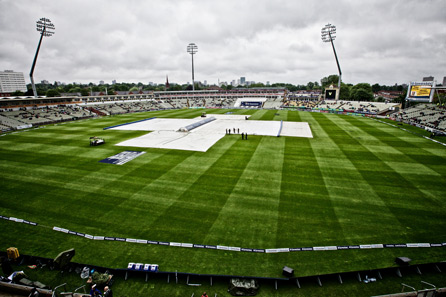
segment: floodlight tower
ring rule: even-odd
[[[33,78],[33,74],[38,55],[43,37],[45,36],[48,37],[52,36],[55,32],[55,27],[48,18],[40,18],[36,23],[36,27],[37,31],[41,32],[41,36],[38,45],[36,52],[31,69],[30,73],[30,77],[32,85],[34,97],[38,98],[37,97],[37,93]]]
[[[336,36],[336,28],[335,26],[331,24],[327,24],[321,31],[321,37],[323,42],[331,42],[331,43],[335,57],[339,73],[338,87],[340,91],[341,85],[341,78],[342,74],[337,55],[335,49],[333,41],[335,40]]]
[[[193,91],[195,90],[194,85],[194,64],[193,55],[196,54],[198,49],[195,43],[190,43],[187,47],[187,51],[192,57],[192,81]]]

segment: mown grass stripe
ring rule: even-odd
[[[423,144],[423,149],[411,149],[409,154],[406,149],[399,145],[391,149],[397,152],[397,155],[394,154],[389,156],[384,154],[378,154],[379,158],[396,171],[404,176],[409,181],[416,186],[425,190],[436,190],[439,185],[446,184],[446,177],[443,175],[446,170],[446,157],[446,150],[440,151],[433,151],[425,150]],[[395,143],[391,139],[393,135],[383,131],[381,141],[388,147]],[[370,122],[366,121],[361,124],[366,127],[365,128],[366,133],[377,136],[373,129],[369,128]],[[356,126],[361,125],[356,119],[348,121]],[[425,145],[430,143],[421,138]],[[409,136],[417,138],[414,134]],[[384,125],[380,123],[375,123],[378,125]],[[399,131],[399,129],[395,129],[394,132]]]
[[[278,220],[278,208],[284,149],[284,138],[262,137],[258,145],[221,210],[210,231],[205,238],[205,242],[212,242],[225,245],[251,248],[262,247],[276,247],[276,232]],[[247,141],[238,139],[238,145],[244,145]]]
[[[237,145],[238,141],[218,159],[190,188],[179,197],[176,202],[172,205],[152,224],[151,228],[160,234],[161,240],[199,243],[203,241],[203,234],[207,234],[214,223],[229,196],[250,159],[255,149],[260,141],[260,137],[253,137],[248,141],[244,142],[245,146]],[[227,136],[228,137],[239,139],[238,135]],[[210,243],[203,242],[205,245]]]
[[[398,166],[390,167],[388,162],[384,162],[376,155],[367,150],[367,146],[361,144],[359,139],[351,139],[363,148],[360,159],[354,157],[354,153],[358,151],[356,147],[354,151],[343,148],[343,152],[358,169],[362,176],[368,183],[372,185],[376,192],[386,204],[405,229],[400,235],[407,234],[421,228],[424,230],[423,226],[425,218],[418,216],[409,219],[406,215],[406,211],[402,212],[402,208],[406,208],[409,203],[411,208],[423,212],[426,207],[426,200],[430,200],[427,204],[432,208],[431,211],[435,214],[435,210],[443,204],[438,204],[436,200],[432,200],[421,192],[416,184],[414,184],[408,179],[406,174],[401,175]],[[374,162],[374,166],[380,166],[383,173],[380,177],[375,171],[371,171],[367,168],[361,167],[362,163],[358,160],[366,159],[370,162]],[[340,127],[340,123],[347,124],[341,120],[336,121],[332,121],[331,117],[326,118],[332,122],[330,126],[332,130],[345,131],[350,131],[351,127]],[[419,240],[431,240],[439,230],[430,230],[425,232],[425,237],[419,238]],[[383,185],[394,186],[390,192],[388,187],[383,190],[381,187]],[[379,138],[373,142],[380,143]],[[405,164],[410,167],[413,162]]]
[[[286,111],[286,113],[283,111],[280,112],[283,113],[286,115],[286,119],[283,120],[285,121],[300,122],[302,121],[300,115],[300,113],[295,111]]]
[[[290,138],[285,138],[285,155],[280,194],[279,219],[277,231],[277,246],[290,247],[300,247],[311,246],[315,244],[315,239],[318,238],[316,245],[329,245],[335,242],[343,242],[343,237],[341,229],[331,206],[331,201],[324,183],[323,178],[314,155],[311,149],[310,140],[306,139]],[[332,232],[334,229],[339,231]]]
[[[266,110],[257,110],[252,114],[251,115],[250,120],[262,120],[262,119],[266,114],[266,117],[269,117],[268,112],[270,111]]]
[[[265,121],[270,120],[274,120],[276,112],[275,110],[266,110],[266,112],[259,118],[257,119],[260,120]]]
[[[379,234],[375,233],[378,213],[380,224],[389,225],[393,226],[393,230],[403,230],[399,222],[387,206],[375,192],[372,186],[363,178],[358,170],[338,146],[336,142],[339,138],[335,136],[337,131],[326,121],[330,121],[323,115],[319,115],[310,113],[304,115],[318,119],[318,122],[313,124],[312,128],[316,128],[318,134],[321,140],[318,147],[311,143],[319,167],[322,173],[327,190],[330,196],[335,213],[341,226],[348,244],[354,244],[364,239],[368,239],[372,242],[376,242],[380,239],[386,237],[390,239],[394,231],[383,231]],[[332,152],[327,155],[327,148]],[[333,176],[333,170],[337,173]],[[323,123],[323,127],[318,123]],[[342,136],[348,138],[348,135]]]
[[[158,238],[161,236],[152,225],[156,224],[156,220],[161,216],[191,187],[219,158],[219,154],[214,154],[206,157],[201,153],[193,153],[181,162],[172,162],[175,166],[170,169],[163,170],[163,174],[156,178],[154,178],[142,188],[130,195],[129,198],[120,206],[127,207],[131,207],[139,201],[143,209],[146,209],[146,213],[143,217],[138,231],[140,237],[147,238]],[[235,139],[230,139],[221,145],[221,149],[226,151],[235,143]],[[117,209],[113,211],[115,216],[122,213]],[[164,158],[162,162],[167,162]]]
[[[410,156],[424,155],[425,152],[435,155],[443,164],[446,160],[446,149],[440,145],[420,137],[390,126],[374,121],[363,121],[362,124],[367,132],[372,135],[379,135],[383,142],[389,145],[393,145],[397,149],[403,153]],[[441,147],[442,149],[431,152],[427,151],[429,149],[435,149]],[[352,121],[356,122],[359,120],[353,117]],[[422,161],[421,159],[416,161]]]

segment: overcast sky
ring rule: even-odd
[[[168,75],[169,81],[182,84],[191,81],[191,56],[186,50],[188,44],[194,42],[198,47],[198,53],[194,56],[195,80],[216,83],[220,80],[229,82],[244,76],[246,80],[259,82],[305,84],[338,72],[332,48],[321,40],[320,31],[328,22],[337,26],[335,45],[341,67],[343,81],[354,84],[364,82],[390,85],[406,83],[432,75],[440,84],[446,73],[446,0],[318,0],[226,0],[222,1],[204,0],[119,0],[0,0],[0,70],[8,69],[24,73],[25,79],[29,84],[29,73],[40,36],[36,29],[36,21],[43,17],[50,19],[56,28],[54,35],[43,40],[34,75],[35,81],[90,82],[97,83],[102,80],[109,84],[113,80],[120,82],[164,83]]]

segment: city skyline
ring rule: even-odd
[[[199,0],[193,2],[173,0],[159,2],[133,1],[126,3],[115,1],[96,1],[92,3],[84,0],[61,3],[54,0],[25,2],[2,0],[0,4],[0,38],[5,41],[0,49],[0,69],[11,69],[25,74],[26,82],[39,36],[34,23],[42,17],[50,18],[57,29],[55,34],[43,43],[34,75],[36,81],[46,80],[84,83],[115,80],[119,82],[164,82],[166,74],[173,83],[184,84],[190,80],[190,56],[186,51],[187,44],[194,42],[200,50],[194,57],[196,81],[207,81],[210,85],[243,77],[255,82],[286,83],[301,85],[338,73],[331,47],[321,40],[320,31],[328,22],[337,26],[336,50],[343,68],[343,82],[355,84],[362,82],[386,85],[403,84],[432,75],[440,84],[446,68],[446,20],[443,14],[446,9],[446,2],[439,0],[424,2],[383,0],[358,2],[350,1],[310,1],[280,2],[257,1],[214,3]]]

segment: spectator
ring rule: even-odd
[[[113,295],[112,291],[111,290],[107,285],[104,289],[104,297],[112,297]]]
[[[101,292],[96,288],[96,284],[95,284],[93,285],[92,286],[90,291],[90,295],[93,296],[102,296]]]
[[[92,283],[101,285],[108,285],[111,280],[113,276],[113,275],[106,273],[104,273],[102,274],[96,271],[88,278],[87,283]]]

